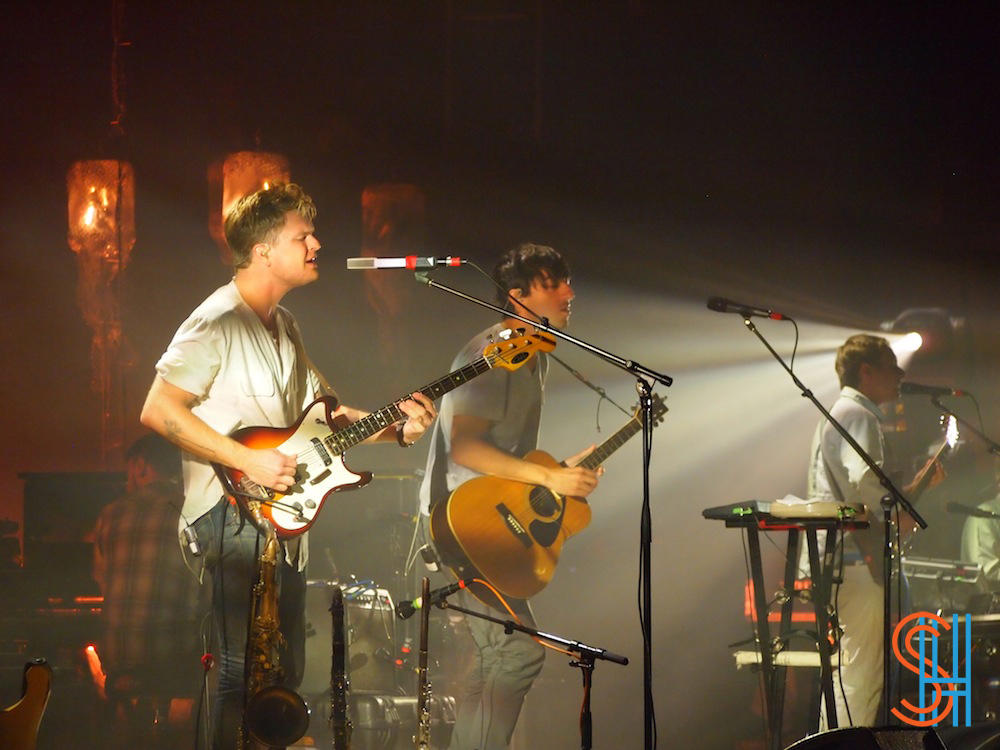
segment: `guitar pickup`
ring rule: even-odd
[[[322,461],[325,466],[331,465],[332,459],[322,442],[319,438],[313,437],[310,442],[311,442]]]
[[[509,530],[527,550],[532,546],[533,542],[531,537],[523,526],[504,503],[499,503],[496,508]]]

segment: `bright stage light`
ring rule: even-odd
[[[918,332],[910,332],[898,338],[894,337],[890,338],[890,346],[897,355],[897,357],[904,353],[911,354],[920,349],[923,343],[923,338]]]
[[[88,644],[85,649],[85,656],[88,668],[93,684],[102,698],[105,698],[105,688],[106,678],[98,651],[94,644]]]

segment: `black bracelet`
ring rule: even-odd
[[[401,422],[397,427],[396,432],[397,442],[400,447],[405,448],[411,447],[414,444],[405,442],[403,429],[403,425]]]

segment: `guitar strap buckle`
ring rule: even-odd
[[[418,551],[427,569],[432,572],[438,572],[441,567],[441,562],[436,551],[431,543],[425,543]]]

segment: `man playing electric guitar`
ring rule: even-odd
[[[306,355],[297,323],[281,302],[287,292],[315,281],[319,275],[317,257],[320,245],[314,234],[315,203],[296,185],[278,183],[242,199],[225,219],[225,236],[233,253],[234,279],[211,294],[181,325],[156,367],[156,375],[142,411],[141,422],[184,449],[184,500],[185,548],[193,548],[213,575],[213,613],[220,631],[221,665],[213,728],[214,750],[236,748],[244,701],[244,667],[252,586],[257,582],[258,532],[225,497],[212,463],[238,470],[257,486],[283,493],[297,484],[298,456],[267,448],[247,446],[227,436],[233,430],[250,425],[286,428],[327,386]],[[305,550],[300,537],[284,545],[277,568],[281,630],[287,643],[281,659],[288,687],[294,688],[302,675],[305,649]],[[409,445],[420,437],[436,416],[432,402],[417,392],[397,405],[403,416],[367,440]],[[357,423],[366,413],[338,404],[333,415]]]
[[[527,461],[520,457],[536,448],[547,365],[547,359],[541,355],[517,371],[491,371],[443,398],[428,461],[428,468],[420,491],[422,516],[425,523],[432,504],[446,499],[449,492],[467,480],[480,475],[491,475],[547,487],[560,495],[584,498],[596,487],[600,472],[575,465],[591,448],[555,467]],[[508,747],[524,698],[543,665],[545,648],[521,633],[505,634],[500,626],[475,618],[467,619],[477,650],[475,664],[460,702],[450,748],[454,750],[502,750]],[[568,323],[573,293],[568,265],[554,249],[526,243],[504,254],[492,273],[500,286],[499,303],[523,316],[539,320],[544,317],[555,328],[564,328]],[[472,339],[454,361],[453,368],[463,365],[503,330],[524,324],[508,317]],[[527,602],[518,602],[514,610],[525,625],[535,625]],[[478,606],[470,597],[463,597],[463,606]]]
[[[834,499],[842,503],[862,503],[867,507],[872,527],[849,533],[840,553],[843,557],[843,575],[834,597],[843,634],[839,646],[842,660],[834,691],[838,726],[871,726],[877,717],[883,682],[883,638],[882,529],[878,522],[881,497],[886,493],[875,473],[833,427],[824,419],[818,426],[812,443],[809,477],[809,497]],[[886,339],[865,334],[853,335],[838,349],[835,366],[841,386],[840,396],[829,411],[877,465],[884,467],[886,452],[879,405],[897,400],[904,370],[898,366],[895,354]],[[936,455],[912,483],[901,489],[910,499],[942,476]],[[903,536],[915,525],[905,513],[898,524]],[[820,729],[826,729],[826,707],[820,713]]]

